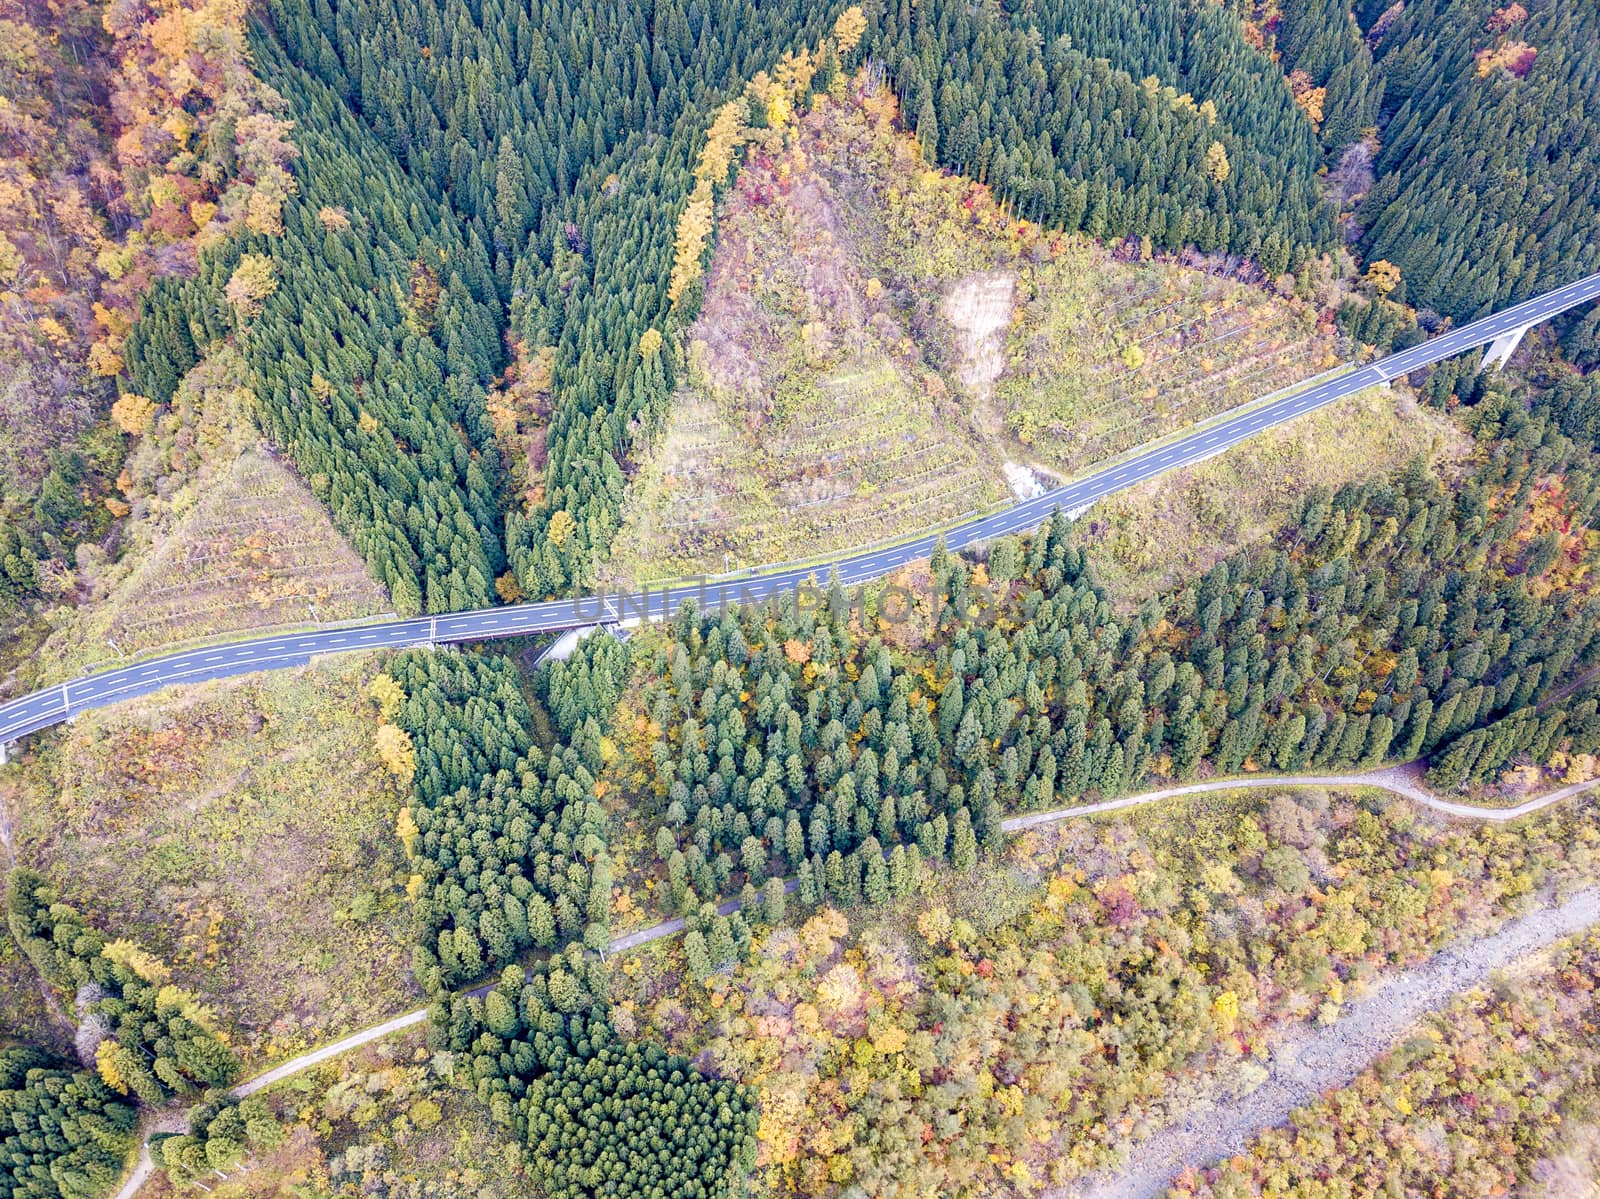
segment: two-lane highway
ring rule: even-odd
[[[639,594],[548,601],[256,638],[184,651],[93,674],[0,704],[0,745],[62,721],[78,713],[177,684],[302,664],[322,654],[423,644],[457,643],[562,630],[596,624],[668,617],[687,599],[709,608],[728,602],[760,602],[836,572],[844,585],[852,585],[883,576],[907,562],[929,556],[940,534],[930,533],[907,543],[845,554],[831,561],[767,573],[675,584]],[[1372,363],[1135,454],[1063,487],[942,531],[947,545],[953,551],[1002,535],[1038,528],[1058,509],[1071,512],[1164,473],[1209,458],[1259,433],[1370,387],[1488,343],[1504,333],[1528,327],[1600,296],[1599,272]]]

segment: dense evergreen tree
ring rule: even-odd
[[[1462,359],[1436,371],[1424,398],[1460,408],[1484,446],[1479,467],[1451,491],[1420,462],[1392,477],[1312,495],[1281,535],[1122,615],[1103,596],[1064,516],[1030,538],[997,540],[981,571],[970,555],[936,554],[934,608],[915,637],[883,637],[870,598],[862,609],[835,583],[816,605],[784,600],[704,614],[688,604],[657,633],[624,645],[596,635],[530,687],[551,714],[552,743],[535,743],[536,717],[508,659],[451,652],[401,654],[394,670],[406,693],[394,716],[415,742],[417,974],[435,998],[434,1038],[459,1057],[459,1080],[533,1148],[541,1184],[557,1195],[591,1194],[605,1178],[624,1195],[699,1185],[719,1195],[750,1149],[748,1099],[648,1046],[620,1043],[605,1005],[604,956],[611,887],[601,781],[616,753],[609,723],[632,677],[633,729],[651,731],[627,769],[659,798],[654,848],[684,919],[687,973],[703,984],[747,958],[756,921],[785,919],[787,876],[802,904],[882,904],[916,891],[928,858],[968,871],[1001,843],[1003,814],[1129,791],[1152,775],[1357,769],[1424,756],[1439,788],[1480,780],[1513,762],[1600,751],[1600,695],[1566,691],[1600,660],[1600,599],[1587,587],[1556,586],[1549,572],[1574,570],[1600,506],[1600,479],[1589,444],[1565,436],[1549,403],[1517,397],[1500,376],[1477,376]],[[1312,876],[1298,853],[1263,843],[1262,868],[1281,887],[1304,890]],[[1528,512],[1541,501],[1558,502],[1571,543],[1526,535]],[[485,993],[443,993],[533,949],[552,953],[527,971],[513,965]],[[742,909],[721,915],[711,901],[734,893]]]
[[[578,939],[606,946],[611,880],[605,853],[606,817],[596,799],[595,780],[602,768],[602,734],[629,663],[625,648],[606,636],[586,640],[569,662],[553,664],[547,685],[562,700],[554,705],[561,739],[546,752],[533,743],[533,717],[510,660],[445,651],[404,653],[393,671],[407,695],[395,718],[413,739],[417,767],[413,785],[418,836],[412,847],[413,895],[420,939],[415,956],[417,977],[429,991],[467,981],[534,948],[549,949]]]
[[[504,550],[525,594],[544,594],[592,580],[592,564],[617,531],[626,463],[647,444],[666,409],[674,383],[671,357],[636,352],[646,329],[671,329],[694,314],[692,297],[674,312],[667,298],[677,218],[694,183],[692,168],[714,105],[792,48],[816,46],[836,14],[828,8],[796,3],[624,4],[599,9],[567,0],[424,4],[411,0],[278,1],[271,6],[273,30],[295,62],[328,84],[429,195],[448,197],[472,245],[486,247],[499,297],[510,305],[509,333],[530,352],[554,347],[543,501],[530,511],[513,509],[506,518]]]
[[[1275,64],[1244,41],[1239,17],[1227,7],[1166,2],[1139,6],[1058,0],[1012,13],[937,0],[886,4],[871,39],[915,125],[925,110],[936,115],[938,158],[992,184],[1023,216],[1101,237],[1147,235],[1160,246],[1232,252],[1271,263],[1277,271],[1332,242],[1331,212],[1319,196],[1315,176],[1323,154]]]
[[[16,1046],[0,1050],[0,1199],[98,1199],[109,1192],[121,1172],[126,1153],[133,1143],[136,1113],[130,1104],[120,1101],[102,1081],[92,1073],[75,1070],[37,1050]]]
[[[283,1131],[271,1112],[264,1097],[254,1096],[240,1101],[228,1094],[209,1098],[189,1111],[187,1133],[158,1135],[151,1138],[152,1156],[175,1182],[187,1183],[217,1171],[229,1171],[247,1151],[270,1151],[282,1142]]]
[[[1281,54],[1284,67],[1305,74],[1307,85],[1323,89],[1319,105],[1324,117],[1318,133],[1324,146],[1334,154],[1360,140],[1368,129],[1377,125],[1385,87],[1374,71],[1372,56],[1359,27],[1352,18],[1349,6],[1340,0],[1291,0],[1283,6],[1283,18],[1276,32],[1275,47]]]
[[[289,455],[405,614],[485,605],[503,561],[498,492],[500,469],[484,406],[484,389],[499,367],[501,310],[484,248],[442,203],[406,176],[328,87],[286,62],[265,37],[257,43],[259,68],[288,100],[300,156],[293,162],[299,193],[285,206],[283,235],[237,240],[204,257],[197,278],[163,281],[147,297],[127,350],[134,388],[162,401],[204,348],[223,335],[237,334],[256,379],[257,412],[264,429]],[[244,262],[265,256],[270,289],[252,313],[229,302],[230,283]]]
[[[438,1042],[461,1057],[458,1074],[499,1121],[529,1143],[533,1175],[541,1193],[565,1199],[604,1194],[626,1199],[692,1195],[715,1199],[732,1194],[735,1172],[753,1165],[757,1114],[747,1092],[736,1084],[705,1078],[685,1059],[665,1053],[658,1046],[621,1042],[610,1022],[605,965],[575,947],[527,970],[510,966],[484,997],[457,995],[433,1008],[433,1033]]]
[[[1495,378],[1470,378],[1469,419],[1485,442],[1485,464],[1453,493],[1425,469],[1309,498],[1298,522],[1273,544],[1240,555],[1122,619],[1100,594],[1060,517],[1023,549],[997,542],[987,583],[949,555],[938,578],[946,621],[930,650],[909,654],[872,635],[836,589],[828,604],[682,614],[650,663],[640,703],[659,735],[650,751],[667,835],[655,841],[683,910],[774,874],[799,876],[804,900],[885,900],[884,850],[901,844],[964,869],[998,840],[1001,813],[1134,790],[1152,770],[1182,779],[1200,771],[1362,769],[1392,758],[1430,757],[1441,788],[1483,778],[1523,754],[1541,763],[1558,744],[1577,754],[1600,749],[1592,698],[1580,695],[1542,712],[1544,697],[1600,658],[1600,596],[1546,577],[1577,565],[1600,504],[1600,476],[1586,445],[1566,440],[1540,400],[1530,408]],[[1557,532],[1528,540],[1521,525],[1530,504],[1561,504]],[[998,579],[1001,590],[983,604],[1001,618],[983,626],[958,615]]]
[[[1417,0],[1377,31],[1376,64],[1388,111],[1382,130],[1377,182],[1360,208],[1363,253],[1398,265],[1408,283],[1408,300],[1461,319],[1472,318],[1600,268],[1600,140],[1592,135],[1600,119],[1600,14],[1594,6],[1543,0],[1501,5],[1494,0]]]
[[[11,934],[42,976],[81,1004],[81,1022],[92,1025],[98,1037],[95,1059],[101,1078],[113,1089],[156,1107],[175,1095],[230,1083],[238,1071],[238,1062],[226,1044],[211,1029],[209,1015],[191,995],[170,982],[167,967],[128,940],[110,940],[86,923],[72,907],[60,902],[53,888],[37,874],[17,867],[9,879],[8,918]]]

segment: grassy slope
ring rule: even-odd
[[[1008,372],[995,392],[1006,428],[1054,469],[1071,473],[1191,423],[1311,377],[1338,362],[1333,336],[1310,306],[1260,288],[1167,263],[1134,264],[1109,261],[1102,250],[1079,239],[1060,239],[1048,261],[1021,269],[1018,288],[1021,311],[1008,342]]]
[[[189,373],[159,427],[140,443],[123,477],[135,501],[129,548],[119,564],[94,572],[93,596],[80,608],[62,613],[61,627],[46,647],[41,665],[51,677],[66,677],[117,657],[110,640],[126,655],[189,640],[315,620],[337,620],[387,611],[389,599],[334,527],[327,512],[291,468],[261,443],[248,413],[254,401],[243,385],[242,364],[233,349],[222,346]]]
[[[913,140],[896,131],[891,96],[827,97],[789,133],[755,145],[723,207],[701,315],[687,336],[688,379],[654,453],[635,480],[613,559],[619,576],[638,578],[789,559],[920,531],[1005,496],[1003,462],[1035,464],[1046,472],[1073,473],[1139,443],[1312,375],[1337,361],[1330,325],[1307,303],[1179,263],[1130,261],[1083,237],[1062,237],[1007,218],[980,184],[926,168]]]
[[[659,444],[635,485],[614,560],[621,572],[636,576],[724,567],[724,552],[735,565],[774,561],[863,543],[944,522],[1004,497],[997,464],[940,370],[937,347],[917,335],[920,321],[904,297],[886,286],[876,247],[886,236],[878,179],[893,172],[886,157],[901,148],[860,109],[837,104],[803,121],[795,138],[756,145],[726,205],[700,317],[687,334],[689,378]],[[883,165],[865,174],[860,165],[870,160]]]
[[[247,450],[223,469],[200,492],[193,509],[91,616],[83,630],[90,640],[73,659],[111,656],[104,637],[113,637],[124,653],[133,654],[182,640],[316,619],[335,620],[385,611],[388,598],[332,526],[326,512],[288,467],[264,450]]]
[[[200,993],[241,1036],[246,1059],[258,1062],[377,1021],[415,1001],[408,973],[409,919],[397,877],[403,874],[400,847],[392,832],[401,794],[371,748],[376,721],[361,691],[374,668],[371,658],[344,657],[313,666],[185,688],[87,715],[40,744],[36,754],[0,774],[0,793],[17,860],[58,879],[67,897],[103,927],[141,942],[171,962],[179,981]],[[2,1024],[28,1017],[12,1008],[30,996],[6,988]]]
[[[1162,589],[1199,574],[1239,548],[1267,539],[1317,486],[1336,491],[1344,483],[1388,472],[1421,454],[1437,464],[1459,461],[1472,451],[1472,440],[1442,413],[1419,406],[1398,391],[1374,389],[1256,437],[1207,462],[1163,476],[1100,502],[1078,526],[1080,540],[1091,549],[1096,576],[1116,602],[1133,605]]]

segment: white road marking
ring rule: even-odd
[[[1118,490],[1212,455],[1194,453],[1224,440],[1229,446],[1359,390],[1488,343],[1503,331],[1538,324],[1550,316],[1600,297],[1599,272],[1570,283],[1286,399],[1202,436],[1195,434],[1162,451],[1149,451],[1099,474],[945,533],[951,548],[962,548],[999,533],[1035,527],[1054,510],[1077,511]],[[410,635],[410,622],[396,622],[384,627],[337,637],[322,634],[294,640],[268,640],[205,655],[176,654],[135,671],[128,667],[76,681],[92,694],[72,698],[78,706],[101,704],[130,690],[151,689],[141,681],[118,687],[121,680],[145,680],[157,675],[171,683],[196,676],[217,677],[274,662],[298,662],[347,643],[402,642]],[[461,622],[455,641],[502,630],[507,623],[527,631],[572,627],[582,622],[579,606],[571,600],[518,606],[515,612],[454,613]],[[16,736],[36,718],[52,723],[61,717],[51,702],[61,703],[67,691],[53,689],[0,706],[0,736]],[[929,537],[896,552],[879,550],[858,558],[836,561],[832,568],[844,582],[873,577],[884,568],[927,553],[935,540]],[[699,588],[679,586],[623,599],[624,609],[636,605],[648,619],[665,618],[687,599],[719,602],[730,597],[726,588],[705,596]],[[784,571],[757,582],[750,592],[758,599],[769,597],[812,576],[830,573],[825,566]]]

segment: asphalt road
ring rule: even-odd
[[[177,683],[194,682],[307,663],[314,656],[347,651],[473,641],[670,616],[688,599],[709,610],[727,602],[757,602],[795,590],[814,577],[825,581],[833,570],[846,587],[877,578],[931,553],[939,534],[931,533],[914,540],[802,567],[672,585],[635,595],[556,600],[258,638],[189,650],[102,671],[0,704],[0,743],[6,743],[84,712]],[[947,546],[953,551],[1001,535],[1038,528],[1058,509],[1071,512],[1166,472],[1202,461],[1259,433],[1358,392],[1492,341],[1503,332],[1537,323],[1600,296],[1599,272],[1400,352],[1123,459],[1069,485],[942,531]]]

